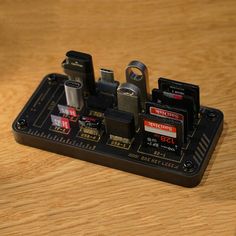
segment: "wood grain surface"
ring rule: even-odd
[[[141,1],[109,0],[74,1],[70,0],[50,1],[43,0],[39,1],[1,0],[0,5],[0,121],[0,235],[122,235],[232,235],[236,235],[236,98],[236,0],[145,0]],[[100,66],[114,69],[117,81],[125,81],[124,70],[129,61],[136,59],[143,61],[149,68],[151,88],[157,86],[157,78],[161,76],[197,84],[201,86],[201,103],[206,106],[216,107],[225,113],[224,130],[200,186],[190,189],[181,187],[116,170],[17,144],[14,140],[11,129],[12,122],[38,85],[44,75],[51,72],[62,72],[60,65],[66,51],[72,49],[92,53],[97,78]]]

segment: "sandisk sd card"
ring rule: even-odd
[[[143,135],[143,143],[144,145],[163,149],[167,151],[174,152],[177,154],[181,154],[181,148],[183,144],[183,138],[182,125],[181,121],[159,117],[154,117],[150,115],[145,114],[141,114],[142,133]]]
[[[164,105],[166,105],[172,107],[183,109],[187,110],[188,114],[188,128],[191,130],[193,130],[194,118],[194,101],[192,97],[185,95],[176,94],[163,91],[159,89],[153,89],[152,92],[152,100],[154,103],[158,103]]]
[[[151,115],[165,118],[170,119],[176,120],[181,122],[182,124],[182,129],[184,136],[184,142],[188,141],[187,140],[188,126],[188,114],[187,110],[183,109],[176,108],[174,107],[170,107],[165,105],[149,102],[147,102],[146,105],[146,113]]]
[[[200,108],[200,103],[199,86],[192,84],[181,82],[164,78],[160,78],[159,77],[158,82],[159,89],[172,93],[183,95],[185,95],[193,97],[194,101],[194,109],[195,117],[197,118]]]

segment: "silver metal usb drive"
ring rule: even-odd
[[[135,85],[139,88],[140,92],[140,96],[142,109],[145,109],[145,102],[147,101],[149,92],[149,87],[148,72],[147,68],[142,62],[138,61],[131,61],[128,65],[126,69],[126,81]],[[138,73],[134,72],[135,70],[140,73]]]
[[[68,81],[65,81],[64,85],[66,97],[66,101],[68,106],[70,106],[74,107],[78,109],[82,109],[84,105],[83,90],[83,86],[81,82],[79,82],[71,80],[66,80]]]
[[[140,96],[140,92],[139,88],[135,85],[130,83],[123,83],[118,87],[117,91],[118,109],[123,111],[127,111],[128,112],[133,113],[135,122],[135,126],[138,127],[139,116],[140,110],[141,112]]]

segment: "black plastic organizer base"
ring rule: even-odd
[[[57,104],[65,104],[64,81],[68,79],[67,76],[58,74],[50,74],[45,77],[14,122],[12,127],[16,141],[19,143],[64,155],[102,165],[144,176],[187,187],[193,187],[199,184],[220,136],[223,128],[223,113],[216,109],[205,107],[201,107],[199,120],[195,130],[190,135],[189,141],[183,148],[182,155],[177,155],[149,147],[148,148],[141,145],[140,134],[137,132],[131,145],[126,147],[117,147],[108,142],[109,136],[104,132],[99,139],[94,140],[84,137],[78,135],[79,130],[77,122],[72,124],[69,134],[61,133],[57,131],[50,129],[51,124],[50,115],[58,113]]]

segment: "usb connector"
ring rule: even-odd
[[[101,76],[101,80],[105,82],[114,83],[114,71],[107,69],[101,68],[100,71]]]

